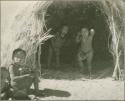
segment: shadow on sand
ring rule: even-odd
[[[37,94],[36,95],[33,89],[30,89],[29,93],[37,96],[38,97],[47,97],[51,96],[62,97],[68,97],[72,94],[68,93],[70,92],[58,90],[49,89],[45,88],[44,90],[39,90]]]

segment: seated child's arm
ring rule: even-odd
[[[26,77],[31,75],[29,74],[24,74],[26,75],[16,76],[12,79],[14,80],[21,79]]]
[[[10,76],[11,80],[11,82],[15,82],[14,81],[22,79],[26,77],[30,76],[30,74],[26,74],[19,76],[15,76],[14,73],[13,68],[14,70],[13,66],[10,66],[9,69]]]

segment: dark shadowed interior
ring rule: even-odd
[[[104,12],[101,11],[103,10],[100,10],[98,2],[86,2],[80,1],[78,2],[74,1],[70,2],[66,1],[59,1],[61,2],[54,1],[49,7],[47,11],[46,18],[45,16],[46,21],[46,25],[48,29],[51,28],[53,29],[51,33],[51,34],[55,34],[60,29],[62,25],[68,25],[69,27],[69,32],[67,36],[67,40],[65,45],[64,46],[61,50],[61,56],[60,56],[62,65],[63,64],[69,64],[74,65],[78,48],[78,47],[75,41],[75,37],[78,32],[82,27],[93,28],[95,29],[95,35],[93,41],[94,56],[93,61],[93,69],[96,70],[112,67],[112,55],[109,53],[108,46],[109,29],[107,24],[106,22],[106,18]],[[42,44],[42,51],[41,60],[41,64],[46,64],[48,52],[49,39],[48,42],[47,40],[43,46]],[[53,62],[55,61],[53,57]],[[45,67],[43,66],[43,68],[47,68]]]

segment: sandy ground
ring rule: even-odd
[[[42,100],[124,100],[124,82],[122,81],[112,81],[112,79],[110,78],[104,78],[106,79],[101,79],[87,80],[89,79],[81,80],[58,80],[42,79],[40,83],[40,90],[47,96],[41,97],[39,98]]]
[[[99,72],[95,74],[93,74],[93,78],[92,80],[88,79],[87,75],[83,75],[78,72],[79,71],[75,71],[67,72],[69,73],[62,71],[64,72],[56,71],[49,71],[50,74],[43,76],[43,78],[41,78],[40,83],[39,82],[41,93],[44,93],[45,96],[40,96],[38,97],[42,100],[124,100],[124,82],[122,81],[113,81],[111,77],[109,76],[105,77],[101,75],[104,74],[105,76],[107,71],[108,75],[110,72],[108,72],[109,70],[110,69],[103,71],[102,70],[103,74],[100,70]],[[99,73],[101,74],[99,77]],[[97,75],[98,74],[98,77]]]

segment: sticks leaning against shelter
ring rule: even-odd
[[[45,44],[43,43],[54,36],[49,34],[52,29],[50,28],[48,31],[41,36],[39,36],[38,50],[38,65],[40,72],[40,76],[41,74],[41,48],[42,50],[41,45],[43,44]]]
[[[121,35],[121,31],[120,30],[116,24],[115,20],[114,19],[114,12],[112,7],[111,10],[111,16],[109,16],[108,20],[110,21],[108,21],[110,32],[111,30],[112,37],[111,44],[109,46],[109,50],[112,55],[113,55],[114,67],[115,65],[112,77],[116,80],[119,79],[119,80],[123,80],[120,66],[119,62],[120,60],[121,51],[119,51],[119,43]],[[119,14],[119,12],[115,12],[118,14]],[[120,15],[119,16],[120,18]]]
[[[124,10],[125,6],[125,2],[122,0],[116,1],[118,0],[102,0],[100,4],[101,4],[100,7],[101,9],[102,7],[102,12],[104,12],[106,19],[106,21],[108,25],[110,32],[109,39],[112,39],[107,41],[109,41],[108,43],[109,51],[112,55],[113,56],[114,68],[113,75],[112,75],[115,80],[123,80],[122,73],[121,74],[120,56],[122,55],[121,52],[122,50],[119,48],[120,44],[121,39],[120,41],[120,39],[123,35],[124,37],[125,30],[121,30],[124,29],[125,29],[125,22],[124,24],[125,17]]]

